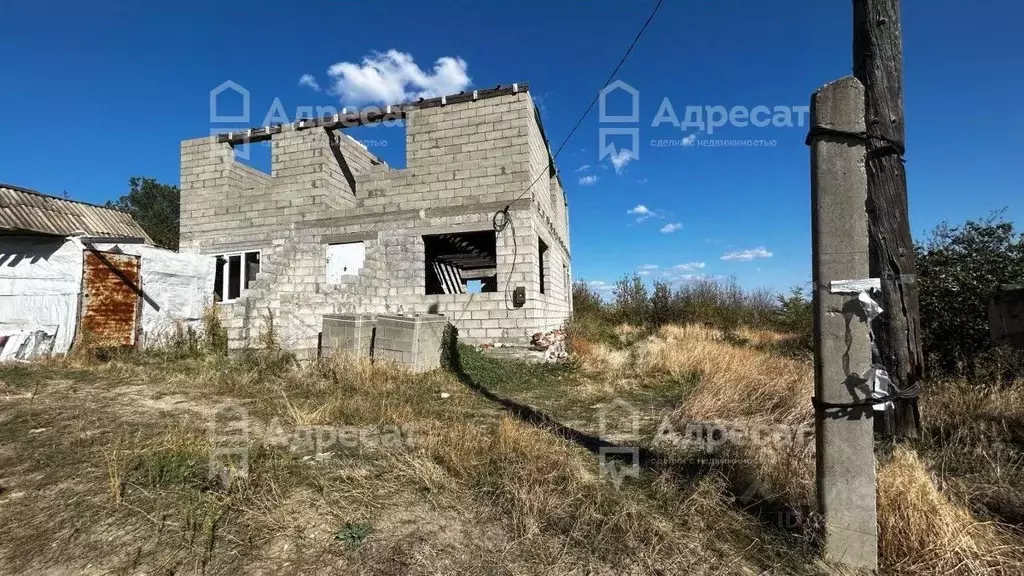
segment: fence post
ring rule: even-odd
[[[862,569],[877,570],[877,539],[876,494],[872,406],[831,407],[827,404],[845,404],[871,398],[871,385],[864,379],[871,366],[869,323],[856,294],[832,292],[830,281],[867,279],[869,272],[866,154],[864,110],[864,88],[858,79],[848,76],[824,86],[814,93],[811,100],[812,127],[808,140],[811,150],[811,169],[814,332],[817,504],[824,521],[824,555],[830,561]]]

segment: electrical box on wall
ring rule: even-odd
[[[526,300],[526,294],[525,287],[519,286],[514,289],[513,294],[512,300],[515,307],[521,307],[525,304]]]
[[[326,253],[327,261],[326,279],[328,283],[341,282],[346,276],[357,276],[364,264],[365,256],[365,246],[363,242],[351,242],[353,243],[333,244],[327,245]]]

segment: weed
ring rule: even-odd
[[[364,522],[346,522],[342,528],[335,533],[334,539],[339,541],[352,548],[358,548],[373,531],[373,527],[370,523]]]
[[[264,328],[260,333],[258,339],[258,346],[263,349],[268,350],[278,350],[280,347],[278,341],[278,337],[277,330],[275,325],[273,312],[268,306],[264,319]]]
[[[202,317],[203,323],[203,332],[207,349],[216,354],[226,354],[228,349],[228,341],[227,330],[222,326],[216,305],[214,304],[205,309]]]
[[[120,504],[122,501],[124,486],[123,476],[124,472],[124,451],[116,445],[110,450],[103,449],[103,453],[107,463],[108,481],[108,488],[111,499],[115,504]]]
[[[140,486],[157,487],[182,486],[198,489],[207,488],[208,464],[210,460],[208,444],[203,437],[178,430],[172,430],[159,442],[133,455],[127,465],[132,481]]]

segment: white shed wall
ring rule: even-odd
[[[0,338],[7,336],[7,344],[0,348],[0,361],[12,359],[25,340],[42,330],[52,342],[52,346],[36,350],[41,353],[64,354],[68,352],[76,332],[82,282],[83,244],[75,238],[10,237],[0,236]],[[215,261],[212,257],[195,254],[181,254],[153,246],[134,244],[96,244],[95,248],[102,251],[119,251],[140,256],[142,290],[144,294],[141,316],[143,346],[156,345],[174,332],[178,324],[200,329],[205,308],[211,304],[215,272]]]
[[[82,248],[78,242],[61,238],[0,237],[0,336],[8,336],[10,344],[0,351],[0,360],[13,355],[14,341],[34,332],[43,331],[53,339],[52,353],[65,354],[72,343],[76,328],[82,277]]]
[[[136,244],[95,244],[96,248],[103,251],[117,251],[140,256],[140,267],[143,298],[141,318],[143,332],[142,345],[147,346],[158,344],[174,333],[179,324],[200,329],[205,308],[212,303],[215,275],[215,258],[198,254],[183,254],[152,246]]]

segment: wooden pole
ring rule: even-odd
[[[884,310],[874,334],[881,361],[895,386],[905,391],[916,388],[923,377],[924,362],[921,346],[916,262],[908,215],[907,187],[903,155],[905,137],[902,76],[902,44],[899,0],[854,0],[854,33],[853,38],[854,74],[865,87],[865,121],[868,138],[867,146],[868,212],[871,264],[870,274],[881,281],[881,306]],[[919,424],[918,401],[914,398],[895,401],[896,433],[905,437],[917,437]]]

